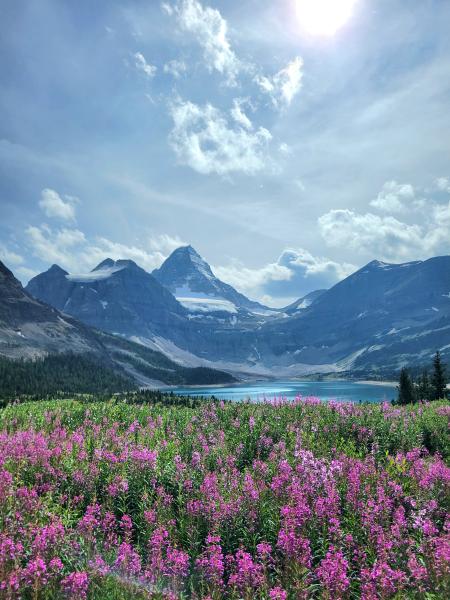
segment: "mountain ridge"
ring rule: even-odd
[[[126,313],[127,323],[120,332],[125,336],[162,351],[187,365],[202,364],[236,372],[260,374],[272,373],[298,375],[313,372],[370,368],[398,368],[432,354],[439,348],[445,353],[450,346],[450,255],[421,261],[396,264],[374,260],[326,291],[318,290],[300,299],[285,309],[267,314],[235,306],[236,313],[214,310],[185,309],[171,292],[138,266],[110,260],[99,265],[91,273],[102,281],[121,281],[130,270],[157,282],[159,294],[168,294],[170,304],[180,308],[168,313],[164,328],[154,328],[153,306],[147,302],[141,321],[134,321],[130,312]],[[190,293],[206,294],[205,279],[212,285],[216,283],[212,270],[191,246],[175,250],[159,278],[167,283],[168,278],[176,292],[188,280]],[[128,287],[133,285],[133,278],[125,278],[120,293],[138,304],[143,302],[141,293]],[[56,276],[75,286],[90,286],[90,275],[82,281],[57,269]],[[99,286],[89,297],[99,311],[101,302],[108,301]],[[111,332],[117,331],[112,320],[100,322],[97,326]],[[73,312],[82,319],[86,318],[79,305]],[[72,301],[79,300],[76,294],[71,296]],[[106,270],[109,276],[101,279]],[[217,295],[209,300],[218,301]],[[51,272],[47,284],[55,273]]]
[[[177,299],[182,299],[192,312],[195,312],[195,298],[207,301],[209,297],[229,302],[231,306],[217,305],[217,311],[223,310],[233,312],[233,306],[237,309],[258,309],[267,310],[268,308],[255,301],[250,300],[230,285],[222,281],[215,276],[210,266],[191,245],[176,248],[159,268],[154,270],[152,274],[159,282],[172,292]],[[214,305],[210,309],[214,313]]]
[[[0,357],[17,360],[22,359],[35,360],[54,355],[72,354],[94,357],[100,369],[116,369],[124,376],[135,381],[135,385],[176,384],[228,383],[235,380],[230,374],[210,369],[195,369],[176,363],[160,352],[95,329],[85,324],[49,305],[31,296],[8,268],[0,260]],[[52,266],[49,270],[51,274],[65,272],[59,267]]]

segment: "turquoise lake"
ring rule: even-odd
[[[178,387],[169,389],[178,395],[203,396],[209,396],[213,395],[217,398],[227,400],[241,401],[245,400],[258,401],[270,400],[282,398],[293,399],[300,395],[305,397],[312,396],[318,397],[324,401],[332,400],[358,402],[378,402],[389,401],[397,396],[396,387],[391,385],[380,385],[347,381],[314,381],[281,380],[246,383],[224,386]]]

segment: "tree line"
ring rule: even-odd
[[[398,391],[398,397],[394,404],[401,405],[406,405],[421,402],[425,402],[443,399],[447,398],[447,377],[446,368],[442,361],[441,355],[438,350],[434,357],[432,366],[431,375],[428,369],[424,369],[422,373],[417,377],[413,378],[408,367],[403,367],[400,372]]]
[[[16,360],[0,357],[0,399],[9,399],[22,396],[43,397],[53,396],[59,393],[111,393],[127,391],[136,389],[136,384],[127,377],[125,373],[117,372],[115,365],[102,363],[96,356],[87,354],[83,355],[65,353],[63,354],[51,355],[33,360]]]

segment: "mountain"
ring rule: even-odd
[[[150,385],[156,381],[171,384],[229,383],[235,379],[227,373],[203,367],[191,368],[176,363],[162,353],[110,334],[99,331],[31,296],[5,265],[0,261],[0,358],[13,359],[42,359],[56,355],[68,355],[59,362],[70,369],[72,355],[83,355],[90,364],[104,375],[114,371],[122,378],[133,380],[134,385]],[[73,283],[64,270],[54,266],[42,277],[38,277],[31,287],[45,296],[55,298],[55,301],[67,303],[70,297],[77,298],[76,294],[65,298],[65,281],[71,290]],[[130,268],[134,272],[139,268],[120,261],[111,265],[112,261],[101,265],[91,279],[86,278],[89,285],[99,281],[106,281],[112,274]],[[127,290],[135,281],[130,275],[111,284],[113,288],[124,285]],[[173,302],[176,310],[184,311],[169,293],[162,288],[163,297]],[[90,301],[80,307],[80,313],[85,308],[89,320],[92,316]],[[81,298],[92,297],[88,292],[84,297],[81,290],[77,290]],[[18,373],[19,369],[10,369],[11,373]],[[7,361],[3,366],[4,372],[8,365]],[[143,287],[144,292],[148,292],[148,286]],[[161,287],[155,282],[157,289]],[[23,369],[30,371],[25,365]]]
[[[257,302],[252,301],[229,285],[223,282],[214,275],[209,265],[196,251],[191,245],[178,248],[169,256],[159,269],[154,270],[152,274],[164,287],[168,289],[187,310],[192,313],[228,313],[236,316],[240,310],[265,316],[276,313],[275,309],[271,310]]]
[[[106,259],[90,272],[81,274],[70,274],[54,264],[49,270],[31,279],[26,288],[27,292],[37,298],[93,327],[129,337],[136,336],[147,338],[158,336],[176,341],[186,338],[187,312],[177,301],[170,292],[151,275],[131,260],[118,260]]]
[[[373,261],[319,296],[309,307],[286,320],[269,323],[261,329],[258,342],[258,351],[269,364],[329,365],[334,369],[398,368],[404,364],[418,364],[429,361],[429,357],[439,348],[445,355],[450,355],[450,256],[441,256],[424,261],[396,264]]]
[[[283,309],[280,310],[288,315],[292,315],[298,312],[310,307],[317,299],[327,291],[326,289],[319,289],[311,292],[299,299]]]
[[[71,275],[55,266],[29,283],[27,290],[90,325],[140,341],[149,348],[163,353],[185,366],[204,366],[237,373],[285,376],[319,372],[396,369],[403,365],[425,363],[438,348],[445,355],[450,354],[450,257],[446,256],[402,264],[389,264],[374,260],[327,291],[319,290],[307,295],[283,310],[271,311],[250,301],[216,278],[207,264],[190,246],[176,250],[152,276],[130,261],[104,261],[89,274]],[[177,295],[178,301],[169,290]]]
[[[6,356],[14,358],[31,358],[53,352],[57,353],[68,352],[79,353],[88,352],[101,353],[102,348],[95,336],[88,328],[66,315],[63,315],[53,308],[38,301],[25,292],[21,284],[4,264],[0,261],[0,354]]]

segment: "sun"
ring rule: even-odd
[[[354,7],[358,0],[296,0],[297,15],[302,28],[312,35],[332,36],[341,28],[345,25],[352,15]]]

